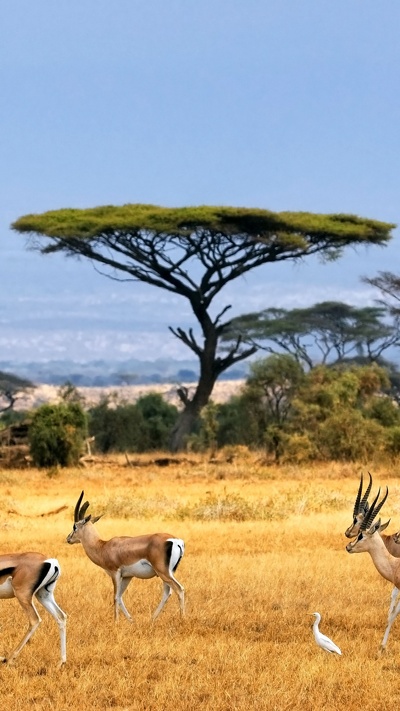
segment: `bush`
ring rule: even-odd
[[[399,456],[400,452],[400,427],[398,426],[387,428],[386,433],[386,450],[391,456],[395,457]]]
[[[119,404],[111,403],[108,399],[104,399],[99,405],[91,409],[89,413],[89,424],[90,434],[96,437],[96,448],[104,453],[111,452],[141,452],[167,449],[171,430],[178,415],[178,411],[176,407],[165,402],[160,394],[151,393],[142,397],[134,404],[123,403]]]
[[[320,424],[313,436],[313,441],[322,459],[327,460],[358,461],[366,461],[385,449],[385,429],[376,421],[364,418],[358,410],[343,410],[343,412],[333,414]]]
[[[40,407],[34,413],[29,431],[30,451],[34,464],[39,467],[69,466],[77,464],[82,453],[84,441],[87,434],[87,425],[86,416],[80,404],[76,402],[63,402],[59,404],[47,404]]]
[[[134,404],[119,405],[116,407],[110,407],[107,398],[89,412],[89,429],[90,435],[95,436],[96,445],[96,449],[103,453],[113,452],[141,451],[141,443],[143,442],[144,430],[144,423],[143,416],[137,410]]]

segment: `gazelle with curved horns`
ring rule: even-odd
[[[380,503],[377,503],[380,495],[380,488],[377,495],[363,520],[360,525],[360,530],[357,538],[346,546],[346,550],[350,553],[368,552],[371,556],[374,564],[381,576],[387,580],[393,583],[394,587],[392,592],[387,625],[380,648],[382,652],[386,647],[391,627],[393,623],[400,611],[400,601],[396,603],[400,588],[400,559],[393,556],[387,548],[380,534],[382,527],[380,518],[375,524],[373,522],[387,498],[388,494],[388,489],[386,489],[386,493]]]
[[[91,561],[103,569],[112,578],[114,590],[114,615],[116,621],[120,609],[128,620],[132,622],[132,618],[125,606],[123,599],[123,595],[132,578],[149,579],[158,576],[163,582],[163,592],[161,601],[153,614],[153,621],[158,617],[173,590],[177,595],[179,600],[181,616],[184,614],[184,588],[175,578],[174,573],[184,553],[184,541],[166,533],[157,533],[132,537],[126,536],[114,537],[106,541],[101,540],[93,524],[97,522],[101,516],[94,517],[85,515],[89,505],[87,501],[81,506],[84,492],[82,491],[75,507],[73,529],[66,539],[69,544],[82,543],[85,552]]]
[[[362,495],[363,483],[363,475],[361,474],[359,487],[353,511],[353,524],[347,528],[345,532],[346,537],[351,538],[358,536],[362,522],[367,514],[369,509],[368,499],[372,486],[372,475],[368,472],[369,478],[369,482],[365,491]],[[391,535],[383,534],[381,533],[386,529],[390,522],[390,520],[380,526],[380,532],[384,543],[389,552],[395,557],[400,557],[400,532]]]
[[[26,634],[12,652],[6,657],[0,657],[0,661],[11,665],[15,660],[23,648],[39,627],[41,620],[34,603],[34,597],[45,608],[56,621],[59,628],[60,640],[60,667],[66,662],[66,622],[67,616],[57,604],[54,598],[54,589],[61,571],[57,559],[51,558],[36,552],[24,552],[0,555],[0,599],[16,598],[27,616],[29,625]]]

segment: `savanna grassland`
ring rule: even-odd
[[[103,461],[84,468],[46,472],[35,470],[0,470],[1,516],[1,552],[36,550],[59,559],[63,571],[54,597],[68,614],[67,665],[58,671],[59,651],[58,631],[54,620],[43,610],[41,626],[12,667],[0,666],[2,707],[5,711],[80,708],[148,711],[233,710],[359,709],[394,708],[400,704],[400,618],[395,622],[385,655],[376,655],[386,624],[391,585],[379,576],[368,554],[347,555],[344,531],[350,522],[361,466],[332,464],[314,468],[266,467],[249,456],[240,461],[211,463],[196,457],[161,469],[143,458],[134,466]],[[73,508],[82,488],[90,502],[92,515],[105,514],[96,525],[102,538],[165,531],[186,539],[186,552],[176,574],[187,590],[187,618],[180,620],[176,596],[172,597],[154,626],[149,620],[159,601],[162,587],[159,580],[133,580],[125,593],[125,603],[135,618],[132,625],[123,617],[114,625],[111,579],[87,559],[81,545],[68,546],[64,540],[72,528]],[[27,622],[16,600],[0,600],[0,654],[6,654],[22,636]],[[374,468],[374,487],[388,483],[390,491],[382,519],[392,516],[389,533],[400,527],[400,479],[395,468]],[[322,614],[321,629],[341,647],[344,656],[329,655],[315,645],[311,629],[313,610]]]

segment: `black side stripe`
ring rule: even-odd
[[[15,569],[15,565],[14,567],[10,567],[0,570],[0,577],[12,575]]]
[[[175,572],[183,556],[183,551],[182,546],[178,544],[178,546],[180,550],[180,556],[176,564],[173,569],[173,572]]]
[[[40,571],[38,577],[36,581],[33,585],[31,590],[32,594],[41,587],[41,585],[44,580],[50,569],[51,565],[49,562],[44,562],[40,569]]]
[[[165,553],[166,551],[166,564],[168,568],[170,564],[172,552],[173,544],[174,543],[170,540],[166,542]],[[178,560],[174,567],[172,572],[175,572],[183,555],[182,547],[178,544],[179,547],[181,552]]]
[[[32,589],[32,594],[33,594],[42,587],[42,584],[49,572],[51,568],[51,563],[45,561],[41,567],[38,577]],[[49,592],[49,586],[55,582],[59,576],[59,568],[55,565],[55,571],[51,578],[46,582],[45,589]]]
[[[167,568],[169,569],[170,562],[172,551],[173,544],[172,541],[168,540],[165,545],[165,560]]]

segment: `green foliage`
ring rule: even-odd
[[[336,367],[320,366],[305,373],[295,359],[287,355],[275,356],[253,363],[249,377],[240,395],[216,409],[218,446],[233,445],[246,445],[252,447],[263,447],[277,461],[298,463],[313,460],[365,461],[376,456],[387,454],[394,457],[400,442],[400,407],[384,394],[388,386],[387,372],[376,365]]]
[[[377,421],[385,427],[391,427],[400,426],[400,411],[399,406],[388,397],[382,396],[380,397],[373,397],[365,411],[365,415]]]
[[[385,445],[385,430],[378,422],[364,418],[362,413],[356,410],[344,409],[327,417],[314,432],[312,440],[321,460],[366,461],[383,452]]]
[[[196,431],[192,433],[188,439],[188,448],[192,451],[203,452],[207,451],[212,455],[217,448],[218,441],[219,421],[219,406],[212,401],[210,401],[202,410],[197,425]]]
[[[84,441],[87,433],[87,421],[86,416],[80,404],[75,402],[62,402],[58,404],[46,404],[38,408],[33,415],[31,424],[29,429],[30,449],[33,461],[36,466],[52,468],[58,466],[69,466],[77,464],[82,453]]]
[[[293,395],[304,381],[304,372],[302,367],[292,355],[280,354],[282,355],[272,355],[265,359],[257,361],[251,365],[250,372],[244,391],[244,396],[251,400],[261,401],[266,413],[267,420],[278,426],[282,426],[289,416],[292,404]]]
[[[323,364],[343,362],[351,357],[362,358],[368,363],[381,359],[385,350],[400,343],[400,326],[398,318],[392,318],[387,308],[380,306],[358,308],[341,302],[322,302],[306,308],[288,310],[280,308],[267,308],[260,312],[245,314],[232,320],[223,335],[224,341],[230,341],[240,336],[243,340],[271,353],[282,352],[289,353],[310,369],[318,362]]]
[[[104,453],[112,451],[119,452],[140,452],[167,449],[170,431],[178,416],[178,412],[176,407],[165,402],[160,394],[150,393],[138,399],[135,404],[119,403],[112,402],[108,399],[104,399],[100,404],[89,411],[89,428],[90,434],[95,436],[97,449]]]
[[[389,232],[395,225],[352,215],[328,214],[328,215],[303,212],[273,212],[268,210],[221,206],[205,206],[174,208],[145,204],[128,204],[121,206],[104,206],[86,209],[64,209],[21,217],[12,224],[13,229],[22,233],[36,233],[58,238],[78,238],[91,239],[113,231],[118,231],[131,234],[141,230],[162,234],[186,235],[199,228],[217,234],[242,235],[246,233],[262,239],[274,239],[275,247],[286,245],[293,249],[303,248],[306,237],[311,237],[314,243],[332,236],[342,245],[352,242],[384,244],[389,238]]]
[[[387,429],[385,433],[386,435],[386,451],[392,456],[397,458],[400,454],[400,426],[395,426]]]
[[[132,404],[121,404],[114,406],[107,397],[101,401],[99,405],[89,410],[89,434],[95,437],[96,449],[102,453],[132,451],[143,451],[139,448],[142,442],[142,435],[144,427],[143,417]]]
[[[138,412],[142,417],[144,422],[142,449],[137,451],[156,450],[167,449],[171,430],[177,419],[178,415],[178,411],[176,407],[166,402],[160,394],[156,393],[150,393],[139,398],[136,403],[136,408]]]
[[[29,415],[28,411],[9,409],[1,414],[0,415],[0,429],[3,429],[11,425],[16,424],[22,422],[27,419]]]
[[[216,407],[217,426],[216,431],[218,447],[223,447],[227,445],[246,444],[254,444],[257,439],[257,435],[259,428],[257,419],[247,406],[243,396],[233,396],[228,402],[219,404]]]

